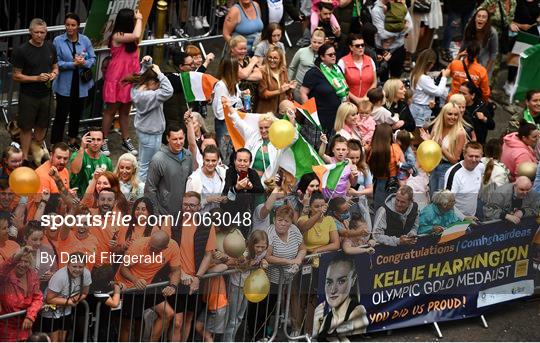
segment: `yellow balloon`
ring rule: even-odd
[[[246,249],[245,239],[242,234],[238,229],[233,230],[233,231],[226,235],[223,241],[223,246],[224,252],[228,255],[232,257],[237,258],[241,257]]]
[[[442,158],[442,152],[441,148],[438,143],[432,140],[426,140],[420,144],[417,150],[417,156],[420,167],[426,172],[428,173],[435,169],[440,162]]]
[[[519,165],[517,169],[517,175],[520,176],[525,176],[532,180],[534,180],[536,176],[537,166],[537,164],[533,162],[524,162],[520,164]]]
[[[268,296],[270,288],[270,282],[264,270],[259,268],[259,269],[252,271],[245,281],[243,291],[245,296],[247,300],[253,303],[257,303],[263,300]]]
[[[39,192],[40,185],[40,181],[39,177],[36,172],[32,169],[28,167],[18,167],[10,174],[9,179],[9,184],[10,188],[15,194],[20,195],[27,195]]]
[[[281,119],[283,120],[278,120],[274,121],[270,127],[269,132],[269,138],[271,142],[276,148],[281,149],[285,148],[293,142],[295,134],[295,128],[289,121]]]

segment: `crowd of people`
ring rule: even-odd
[[[163,72],[150,56],[139,57],[138,43],[143,33],[141,13],[125,8],[118,13],[109,43],[110,56],[102,66],[103,79],[94,83],[91,71],[97,59],[89,39],[79,32],[80,20],[76,13],[65,15],[66,32],[48,42],[46,22],[34,18],[29,27],[30,39],[13,50],[14,81],[20,83],[17,123],[21,131],[19,142],[3,149],[0,178],[0,284],[0,315],[25,310],[24,316],[0,320],[0,341],[27,340],[32,333],[45,333],[56,342],[80,335],[78,308],[87,300],[93,315],[100,311],[104,328],[96,339],[127,341],[137,339],[187,341],[194,332],[204,341],[234,341],[242,324],[254,341],[272,334],[267,322],[276,305],[278,285],[286,281],[295,283],[290,323],[293,334],[303,332],[316,336],[324,329],[326,337],[337,330],[329,323],[313,326],[317,281],[303,286],[297,272],[310,256],[341,249],[347,254],[372,254],[378,245],[414,245],[425,235],[438,235],[451,225],[464,221],[503,220],[515,224],[540,212],[540,168],[523,172],[522,166],[537,165],[540,158],[540,88],[527,91],[525,110],[496,124],[501,135],[495,135],[495,104],[491,97],[497,71],[508,66],[508,79],[504,91],[511,92],[516,75],[515,55],[501,47],[501,36],[523,31],[539,36],[540,4],[537,0],[444,1],[448,18],[444,23],[442,5],[438,0],[406,4],[400,0],[354,1],[301,0],[300,12],[290,1],[257,2],[241,0],[228,10],[223,29],[226,50],[214,76],[218,79],[209,102],[187,102],[181,72],[206,72],[215,58],[192,45],[170,51],[173,72]],[[284,118],[295,126],[294,145],[300,138],[312,153],[313,165],[346,165],[334,186],[311,171],[299,173],[302,156],[295,156],[292,164],[284,161],[285,149],[275,147],[269,132],[274,121]],[[250,268],[262,267],[270,279],[270,293],[262,305],[248,302],[242,291]],[[311,39],[287,61],[283,36],[284,9],[292,19],[300,21]],[[20,166],[33,167],[41,182],[38,194],[16,195],[7,180]],[[85,102],[92,92],[103,95],[102,127],[89,127],[79,139],[79,123]],[[427,139],[440,144],[442,159],[430,174],[421,169],[416,150]],[[113,162],[108,137],[117,112],[124,154]],[[51,116],[52,103],[56,103],[48,160],[37,160],[32,145],[43,146]],[[246,253],[236,256],[228,255],[222,238],[233,233],[246,241]],[[453,27],[460,26],[461,50],[454,57],[448,48],[455,37]],[[318,120],[298,108],[314,97]],[[441,51],[432,50],[435,30],[444,26]],[[135,130],[138,149],[129,136],[131,124]],[[232,131],[241,137],[242,146],[236,145]],[[147,287],[155,282],[166,282],[165,287]],[[226,276],[219,274],[230,269],[239,270]],[[67,138],[64,125],[69,114]],[[255,115],[256,125],[246,118]],[[130,109],[136,112],[131,123]]]

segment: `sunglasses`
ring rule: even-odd
[[[361,44],[356,44],[352,45],[353,47],[358,48],[364,48],[365,46],[365,44],[363,43]]]
[[[329,53],[325,54],[326,56],[333,57],[337,54],[335,52],[333,53]]]

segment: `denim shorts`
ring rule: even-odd
[[[432,112],[431,107],[430,109],[428,105],[423,105],[412,103],[410,106],[410,110],[413,117],[415,121],[416,127],[424,127],[429,123],[431,116]]]

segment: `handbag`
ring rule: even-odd
[[[81,82],[86,83],[87,83],[93,80],[93,74],[91,69],[89,68],[83,68],[80,74],[80,76]]]
[[[429,13],[431,9],[431,0],[415,0],[413,6],[413,12],[416,13]]]
[[[499,0],[498,0],[498,4],[501,18],[501,33],[500,33],[498,38],[499,44],[499,52],[502,54],[506,54],[511,51],[512,45],[511,40],[508,34],[509,30],[509,28],[507,24],[506,23],[506,16],[505,16],[501,1]]]
[[[385,186],[385,191],[387,195],[396,193],[399,188],[399,181],[396,175],[388,179]]]

